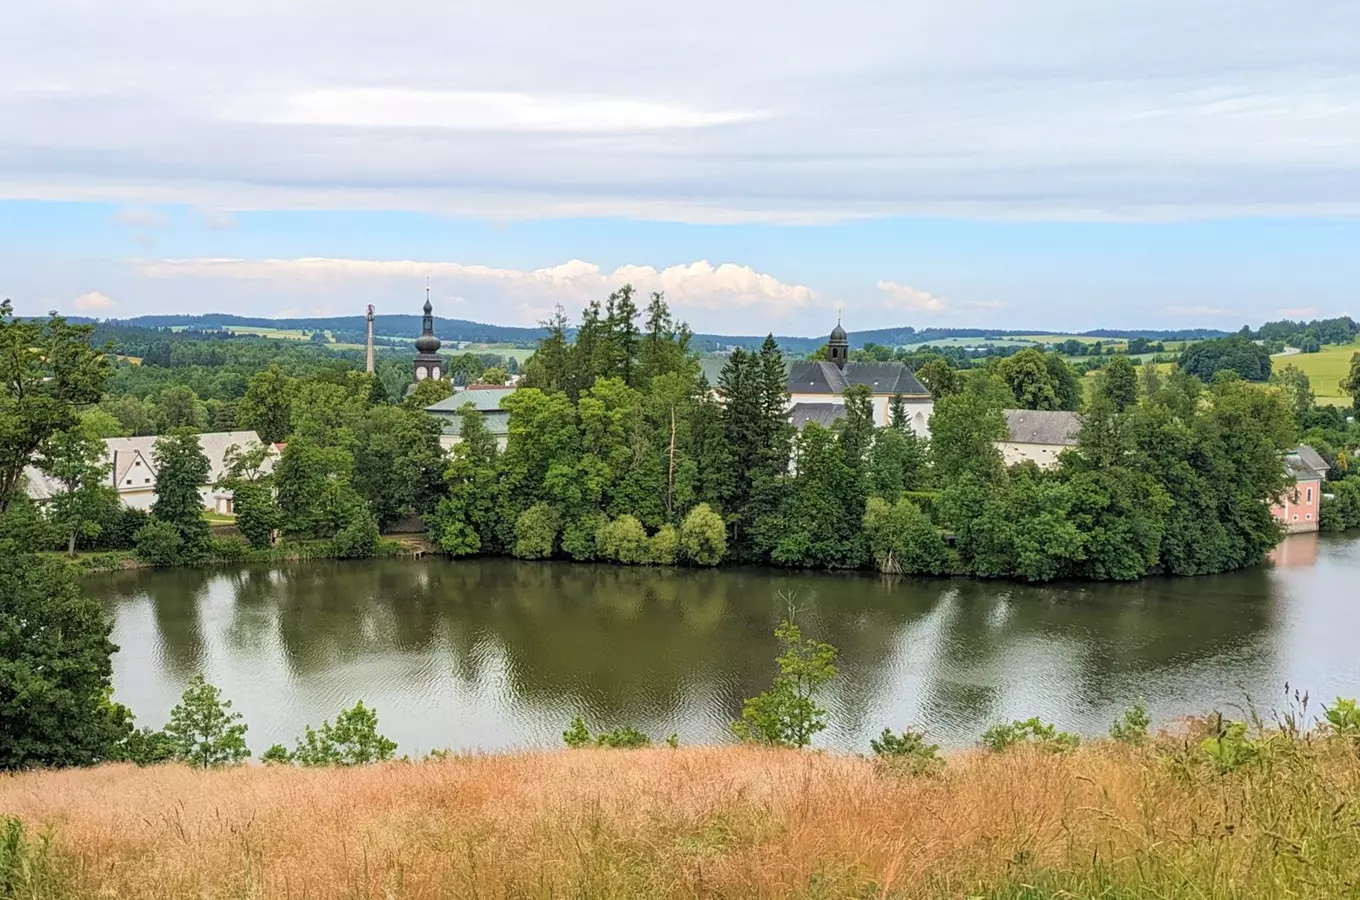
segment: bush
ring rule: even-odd
[[[341,712],[332,726],[328,720],[315,730],[308,726],[293,752],[286,759],[304,767],[347,766],[363,765],[392,759],[398,745],[377,731],[378,715],[360,701],[352,708]],[[274,754],[269,761],[282,763],[281,746],[276,745],[268,750]]]
[[[1327,491],[1322,500],[1320,515],[1320,527],[1326,531],[1339,532],[1360,527],[1360,478],[1349,478],[1327,485]]]
[[[547,503],[541,502],[533,505],[520,514],[515,525],[515,543],[512,551],[514,556],[523,559],[538,559],[549,558],[554,555],[559,529],[559,518],[555,509]]]
[[[568,748],[577,749],[590,745],[593,740],[585,724],[583,717],[578,716],[573,719],[568,728],[563,734],[563,739]]]
[[[1046,723],[1035,717],[1025,720],[1017,720],[1011,723],[994,725],[983,734],[982,743],[989,750],[999,753],[1019,744],[1030,744],[1055,753],[1075,749],[1080,743],[1079,736],[1066,732],[1058,731],[1054,725]]]
[[[145,727],[141,729],[131,730],[115,752],[114,761],[131,762],[139,766],[146,766],[166,762],[176,758],[176,746],[173,740],[163,731]]]
[[[673,525],[665,524],[651,537],[649,552],[649,560],[653,565],[668,566],[676,565],[679,555],[679,533]]]
[[[1227,774],[1252,762],[1258,755],[1260,748],[1256,742],[1247,737],[1247,725],[1242,722],[1226,721],[1219,717],[1217,723],[1217,730],[1214,735],[1201,741],[1200,746],[1202,750],[1214,764],[1219,774]]]
[[[293,755],[284,745],[277,743],[270,746],[260,757],[261,762],[267,765],[273,764],[280,765],[291,765],[293,762]]]
[[[1121,717],[1112,724],[1110,734],[1115,741],[1135,746],[1141,746],[1147,742],[1150,723],[1145,703],[1140,699],[1122,713]]]
[[[681,525],[679,535],[680,555],[686,561],[697,566],[716,566],[721,562],[727,552],[726,526],[721,516],[702,502],[688,513]]]
[[[211,542],[211,553],[214,558],[223,562],[241,562],[250,555],[250,546],[242,539],[238,537],[214,537]]]
[[[136,552],[139,559],[153,566],[174,566],[179,564],[182,558],[183,542],[180,530],[172,523],[153,519],[136,533]]]
[[[1324,716],[1333,733],[1360,738],[1360,706],[1355,699],[1349,699],[1337,698],[1334,704],[1330,707],[1324,707]]]
[[[887,765],[895,772],[912,776],[930,774],[944,767],[945,761],[939,754],[939,746],[926,743],[924,733],[906,730],[899,735],[885,728],[879,738],[870,740],[871,750],[879,761]]]
[[[91,536],[82,535],[78,540],[77,547],[83,550],[124,550],[133,549],[136,544],[136,534],[150,522],[150,515],[145,511],[119,503],[101,520],[98,534]]]
[[[862,524],[879,571],[890,574],[940,574],[948,569],[949,554],[943,536],[926,515],[910,500],[903,498],[892,504],[880,497],[870,497],[867,502]]]
[[[336,558],[345,559],[369,558],[375,554],[379,539],[378,526],[375,518],[366,508],[357,508],[349,520],[335,535],[331,542],[332,552]]]
[[[597,533],[608,521],[602,514],[591,513],[573,520],[564,527],[561,538],[561,550],[577,562],[593,561],[598,556]]]
[[[631,726],[622,726],[592,737],[585,724],[583,717],[577,715],[563,734],[564,743],[571,749],[578,749],[591,746],[619,749],[633,749],[649,747],[652,742],[650,737]],[[672,747],[678,746],[678,736],[672,734],[665,742]]]
[[[648,562],[650,557],[650,544],[645,528],[634,516],[624,514],[612,521],[601,525],[596,536],[596,548],[602,558],[628,565],[636,565]]]

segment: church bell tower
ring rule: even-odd
[[[848,335],[842,326],[839,315],[838,322],[829,337],[827,348],[827,355],[830,362],[836,365],[838,369],[843,369],[848,361],[849,346]]]
[[[442,342],[434,335],[432,305],[429,298],[429,289],[427,285],[427,295],[423,310],[422,332],[415,342],[417,354],[414,360],[414,380],[418,382],[431,378],[438,379],[443,377],[442,359],[438,354]]]

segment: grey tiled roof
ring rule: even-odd
[[[459,391],[427,407],[426,411],[434,413],[447,412],[455,412],[466,403],[472,403],[475,408],[484,412],[498,410],[502,399],[515,391],[515,387],[502,387]]]
[[[1311,446],[1301,445],[1286,455],[1286,470],[1295,480],[1323,478],[1331,467]]]
[[[828,362],[794,361],[789,364],[787,386],[790,393],[819,393],[839,395],[851,386],[866,385],[874,394],[901,394],[905,396],[929,396],[928,391],[901,362],[848,362],[843,370]]]
[[[1081,426],[1080,416],[1076,412],[1061,411],[1014,410],[1004,410],[1011,443],[1018,443],[1075,446]]]
[[[483,413],[483,421],[487,432],[494,436],[499,437],[507,436],[509,432],[508,424],[509,420],[509,412],[497,410]],[[445,412],[441,414],[434,414],[438,417],[442,433],[446,435],[461,435],[462,416],[454,412]]]
[[[835,422],[844,417],[845,413],[845,408],[843,404],[833,403],[820,403],[801,402],[793,404],[789,412],[789,421],[798,431],[802,431],[808,422],[815,422],[827,428],[831,428]]]

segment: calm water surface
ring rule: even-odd
[[[1360,540],[1299,535],[1286,541],[1268,568],[1207,578],[1150,580],[1130,585],[1021,586],[960,580],[884,580],[876,577],[762,570],[672,571],[507,561],[398,560],[293,564],[209,570],[144,570],[91,577],[84,583],[115,618],[115,694],[147,724],[162,724],[191,675],[201,671],[243,711],[256,752],[362,699],[379,709],[382,730],[411,753],[442,747],[496,749],[560,744],[560,732],[576,713],[600,727],[627,723],[692,742],[722,740],[742,698],[768,686],[777,647],[771,632],[786,607],[776,595],[795,591],[804,631],[841,648],[841,673],[826,694],[833,722],[818,744],[861,751],[884,726],[922,725],[947,746],[968,745],[992,722],[1036,715],[1082,733],[1103,733],[1120,708],[1141,695],[1158,721],[1255,700],[1264,711],[1278,704],[1286,680],[1323,699],[1360,693]]]

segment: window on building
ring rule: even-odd
[[[1306,496],[1307,502],[1311,503],[1313,500],[1313,488],[1309,487],[1306,492]]]
[[[1312,517],[1311,513],[1305,514],[1305,518],[1307,521],[1311,521]]]
[[[1298,521],[1299,517],[1297,514],[1294,514],[1292,518],[1293,521]]]

